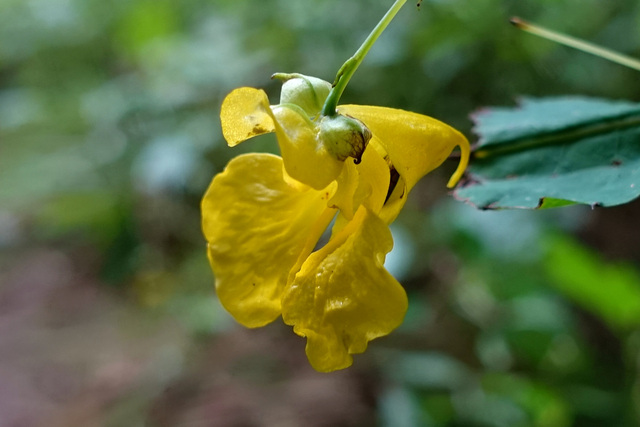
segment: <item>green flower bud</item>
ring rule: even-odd
[[[318,116],[329,93],[332,87],[330,83],[318,78],[295,73],[290,74],[282,73],[275,73],[272,77],[284,81],[281,92],[280,103],[283,104],[289,103],[297,105],[302,108],[309,117],[314,117]]]
[[[323,116],[319,125],[319,138],[322,143],[328,152],[338,160],[343,161],[348,157],[353,157],[356,164],[360,163],[362,155],[372,135],[369,129],[360,121],[352,117],[339,115],[333,116]]]

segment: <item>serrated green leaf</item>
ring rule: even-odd
[[[565,97],[539,100],[526,99],[518,109],[489,109],[475,115],[476,125],[475,130],[480,136],[468,173],[470,180],[456,189],[455,196],[482,209],[521,208],[548,208],[577,203],[610,206],[626,203],[640,196],[640,104],[576,97]]]

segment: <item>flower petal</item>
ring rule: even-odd
[[[449,182],[449,186],[453,186],[462,174],[467,163],[470,149],[467,139],[458,131],[446,124],[428,116],[402,110],[375,106],[344,105],[337,108],[340,113],[352,116],[362,121],[378,139],[388,154],[393,165],[405,182],[408,192],[420,178],[442,164],[456,146],[460,146],[462,156],[458,169]]]
[[[307,338],[306,352],[312,366],[319,371],[326,372],[349,367],[352,362],[352,354],[364,352],[370,340],[388,334],[402,322],[407,308],[407,298],[404,289],[383,267],[385,254],[391,250],[393,244],[390,232],[386,224],[362,205],[352,220],[321,249],[310,256],[285,291],[282,302],[284,322],[293,326],[296,333]]]
[[[351,220],[361,201],[355,200],[355,195],[358,188],[361,183],[358,168],[353,162],[345,162],[341,173],[337,178],[337,187],[335,192],[328,202],[328,206],[334,206],[340,210],[340,214]]]
[[[379,215],[381,211],[386,212],[383,208],[390,184],[390,174],[388,164],[374,148],[375,142],[365,150],[360,164],[356,165],[351,162],[346,162],[343,172],[337,179],[337,191],[329,201],[329,205],[336,205],[340,210],[332,230],[332,234],[337,233],[352,220],[354,212],[362,204],[374,213]]]
[[[268,154],[247,154],[232,159],[224,171],[214,178],[202,202],[203,230],[208,242],[208,252],[210,263],[215,275],[218,296],[223,306],[242,324],[249,327],[263,326],[278,317],[281,312],[281,295],[291,268],[295,265],[308,242],[308,236],[316,234],[313,230],[319,218],[325,210],[330,193],[290,186],[283,179],[282,158]],[[320,223],[321,232],[327,226]]]
[[[382,156],[373,148],[378,138],[374,136],[372,139],[373,144],[363,155],[361,164],[358,165],[357,169],[360,175],[360,186],[356,194],[356,199],[360,195],[365,206],[373,212],[377,214],[383,206],[389,189],[390,181],[390,175],[389,166]]]
[[[318,190],[323,189],[338,177],[342,171],[344,164],[329,153],[321,142],[317,138],[317,130],[301,108],[288,104],[283,104],[273,107],[278,142],[287,174],[291,177]]]
[[[261,134],[273,132],[275,129],[273,116],[266,93],[262,90],[248,87],[243,87],[234,90],[226,96],[222,104],[220,115],[223,135],[229,146],[232,147],[248,139]]]

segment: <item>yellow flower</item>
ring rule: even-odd
[[[256,135],[275,131],[282,157],[269,154],[245,154],[232,159],[224,171],[214,178],[202,202],[203,228],[208,244],[208,256],[216,278],[216,289],[221,302],[237,321],[248,327],[264,326],[280,316],[297,334],[307,338],[306,352],[311,365],[318,371],[327,372],[351,366],[353,354],[364,352],[370,340],[388,334],[402,322],[407,308],[405,289],[384,269],[384,259],[394,244],[388,226],[398,215],[411,189],[421,177],[440,165],[457,145],[461,147],[461,163],[448,184],[454,185],[464,171],[469,156],[469,144],[463,135],[449,126],[430,117],[391,108],[350,105],[338,106],[338,115],[331,117],[321,115],[321,108],[331,86],[322,80],[299,75],[279,75],[285,81],[280,105],[270,106],[265,91],[245,87],[234,90],[224,100],[221,111],[222,131],[229,145],[233,146]],[[317,244],[333,220],[331,235],[326,245]]]

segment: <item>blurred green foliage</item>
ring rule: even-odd
[[[571,240],[555,236],[551,240],[545,263],[545,269],[552,278],[554,286],[570,298],[588,310],[596,314],[609,324],[614,330],[621,329],[634,329],[640,324],[640,275],[637,269],[630,265],[607,265],[595,255]]]
[[[638,202],[600,212],[573,206],[544,212],[480,212],[447,198],[444,184],[453,164],[419,184],[393,230],[397,243],[387,265],[409,292],[411,305],[405,324],[392,335],[373,343],[349,371],[328,375],[315,374],[305,363],[302,341],[279,323],[257,332],[239,329],[217,304],[199,225],[199,201],[213,175],[239,152],[276,150],[273,137],[258,138],[231,150],[223,144],[217,116],[222,98],[236,86],[264,87],[275,102],[280,86],[268,78],[275,72],[298,72],[330,80],[390,5],[386,0],[247,1],[227,0],[0,0],[0,329],[0,369],[7,392],[0,391],[0,424],[146,426],[332,425],[433,426],[630,426],[639,424],[640,391],[638,369],[640,358],[638,256]],[[640,6],[636,0],[599,1],[593,0],[438,0],[405,7],[376,45],[346,90],[343,102],[397,107],[431,115],[458,127],[471,137],[469,114],[486,105],[512,105],[518,96],[584,95],[638,101],[640,82],[635,72],[518,32],[507,21],[513,15],[640,57]]]

